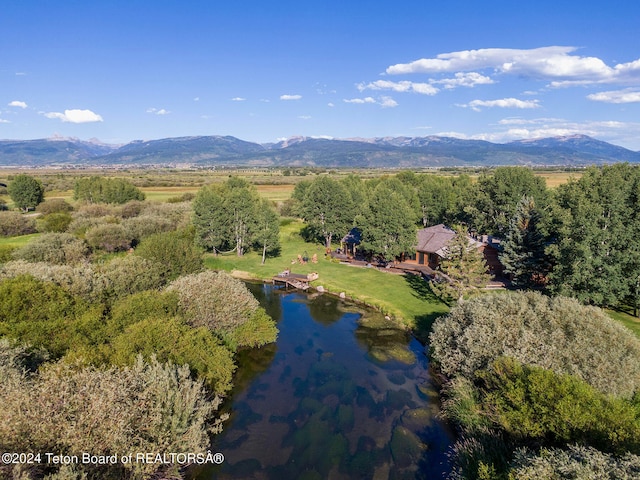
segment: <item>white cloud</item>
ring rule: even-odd
[[[342,99],[344,103],[358,104],[375,104],[379,105],[384,108],[392,108],[397,106],[398,104],[393,98],[386,96],[382,96],[377,99],[370,96],[363,98]]]
[[[89,110],[75,109],[69,109],[64,111],[64,113],[56,112],[50,112],[42,114],[46,117],[52,119],[58,119],[64,122],[81,124],[80,123],[102,122],[103,120],[101,116]]]
[[[457,87],[473,87],[476,85],[492,84],[496,82],[489,77],[476,72],[459,72],[455,74],[454,78],[448,78],[437,80],[431,80],[431,84],[442,84],[447,89],[451,89]]]
[[[550,46],[530,49],[513,49],[493,48],[442,53],[433,58],[424,58],[408,63],[392,65],[386,69],[386,73],[392,75],[402,74],[464,72],[491,69],[497,73],[552,80],[551,85],[557,87],[578,84],[631,82],[635,84],[640,83],[640,59],[631,62],[610,66],[598,57],[585,57],[573,54],[578,48],[570,46]]]
[[[280,96],[280,100],[290,101],[291,100],[299,100],[303,97],[301,95],[297,94],[284,94]]]
[[[471,135],[458,134],[460,138],[478,139],[500,143],[516,140],[534,139],[558,136],[564,136],[581,134],[586,135],[636,150],[640,149],[638,141],[640,137],[640,122],[623,122],[615,120],[575,122],[560,118],[533,118],[529,119],[518,117],[509,117],[499,121],[496,131],[479,133]]]
[[[239,102],[246,101],[246,98],[242,97],[235,97],[230,99],[233,101]]]
[[[588,95],[587,98],[594,101],[617,104],[630,103],[635,103],[640,102],[640,91],[632,89],[624,89],[624,90],[600,92]]]
[[[11,123],[10,121],[0,118],[0,123],[4,124]]]
[[[370,96],[362,98],[343,99],[343,102],[347,103],[356,104],[375,104],[379,105],[384,108],[392,108],[397,106],[398,104],[394,99],[388,96],[381,96],[377,99]]]
[[[171,112],[163,108],[162,109],[150,108],[145,112],[157,115],[166,115],[170,113]]]
[[[200,97],[195,97],[194,96],[193,101],[196,102],[200,101]]]
[[[25,102],[16,100],[15,101],[11,101],[8,105],[8,106],[13,107],[18,107],[24,109],[28,108],[27,107],[27,105]]]
[[[386,96],[384,96],[380,98],[379,104],[384,108],[392,108],[397,106],[398,104],[393,98]]]
[[[310,120],[312,117],[309,115],[302,115],[297,117],[300,119],[305,120]]]
[[[377,103],[375,99],[372,97],[367,97],[365,98],[342,99],[345,103],[360,104],[373,104]]]
[[[499,107],[497,108],[517,108],[521,109],[538,108],[540,107],[538,100],[521,100],[514,98],[503,98],[505,99],[487,100],[474,100],[466,104],[458,104],[457,106],[470,108],[476,111],[480,111],[482,107],[487,108]]]
[[[428,83],[418,83],[407,81],[396,82],[385,80],[378,80],[370,83],[362,83],[357,85],[358,91],[371,90],[391,90],[397,92],[410,92],[428,95],[435,95],[439,90]]]
[[[326,105],[329,107],[334,107],[335,105],[334,103],[330,102]]]

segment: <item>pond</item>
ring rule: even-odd
[[[231,416],[222,434],[216,438],[212,451],[221,452],[226,457],[222,466],[199,474],[197,478],[238,479],[260,479],[445,478],[450,469],[446,453],[453,440],[446,427],[435,416],[438,410],[438,399],[429,377],[427,361],[421,344],[378,314],[364,311],[333,296],[301,293],[284,293],[268,285],[248,285],[273,318],[277,320],[280,333],[276,344],[261,349],[241,352],[234,391],[226,404]]]

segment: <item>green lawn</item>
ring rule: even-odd
[[[334,262],[324,258],[324,247],[319,244],[306,243],[300,236],[301,222],[292,222],[281,227],[281,237],[282,251],[279,257],[267,259],[265,265],[261,265],[260,253],[252,252],[239,259],[234,253],[215,256],[209,254],[205,260],[207,267],[229,271],[235,271],[237,275],[264,280],[269,280],[278,273],[289,267],[293,273],[304,274],[314,272],[319,274],[319,279],[311,283],[313,287],[322,286],[331,293],[344,292],[347,297],[374,307],[408,325],[422,338],[427,333],[433,320],[449,310],[446,306],[432,295],[428,286],[419,277],[396,275],[379,271],[372,268],[360,268]],[[319,263],[309,263],[302,265],[291,262],[299,255],[311,258],[316,253]]]
[[[12,237],[0,237],[0,246],[22,247],[34,238],[38,237],[41,233],[36,233],[32,234]]]
[[[606,312],[611,318],[618,321],[634,332],[640,338],[640,319],[624,312],[619,311],[615,310],[611,310],[607,309]]]

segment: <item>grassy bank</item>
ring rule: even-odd
[[[262,266],[260,253],[252,252],[241,258],[232,253],[215,256],[208,255],[205,262],[208,267],[230,271],[236,271],[236,275],[263,280],[269,280],[278,273],[289,267],[293,273],[305,273],[318,272],[319,279],[310,284],[314,287],[322,286],[331,293],[345,292],[346,297],[372,306],[404,323],[411,328],[421,337],[429,330],[431,322],[440,315],[449,311],[446,306],[432,295],[427,285],[418,277],[389,274],[372,268],[363,268],[346,265],[325,259],[323,245],[307,243],[300,237],[301,222],[286,223],[281,228],[281,256],[268,259]],[[319,262],[303,264],[292,263],[299,255],[311,258],[315,253]]]

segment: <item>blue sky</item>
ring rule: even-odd
[[[0,139],[29,139],[66,136],[121,144],[132,140],[198,135],[232,135],[248,141],[267,142],[298,135],[336,138],[443,135],[483,139],[500,143],[512,140],[581,133],[640,151],[640,2],[462,1],[435,2],[407,0],[403,2],[359,1],[240,1],[235,2],[146,0],[71,1],[61,0],[4,0],[0,17]]]

